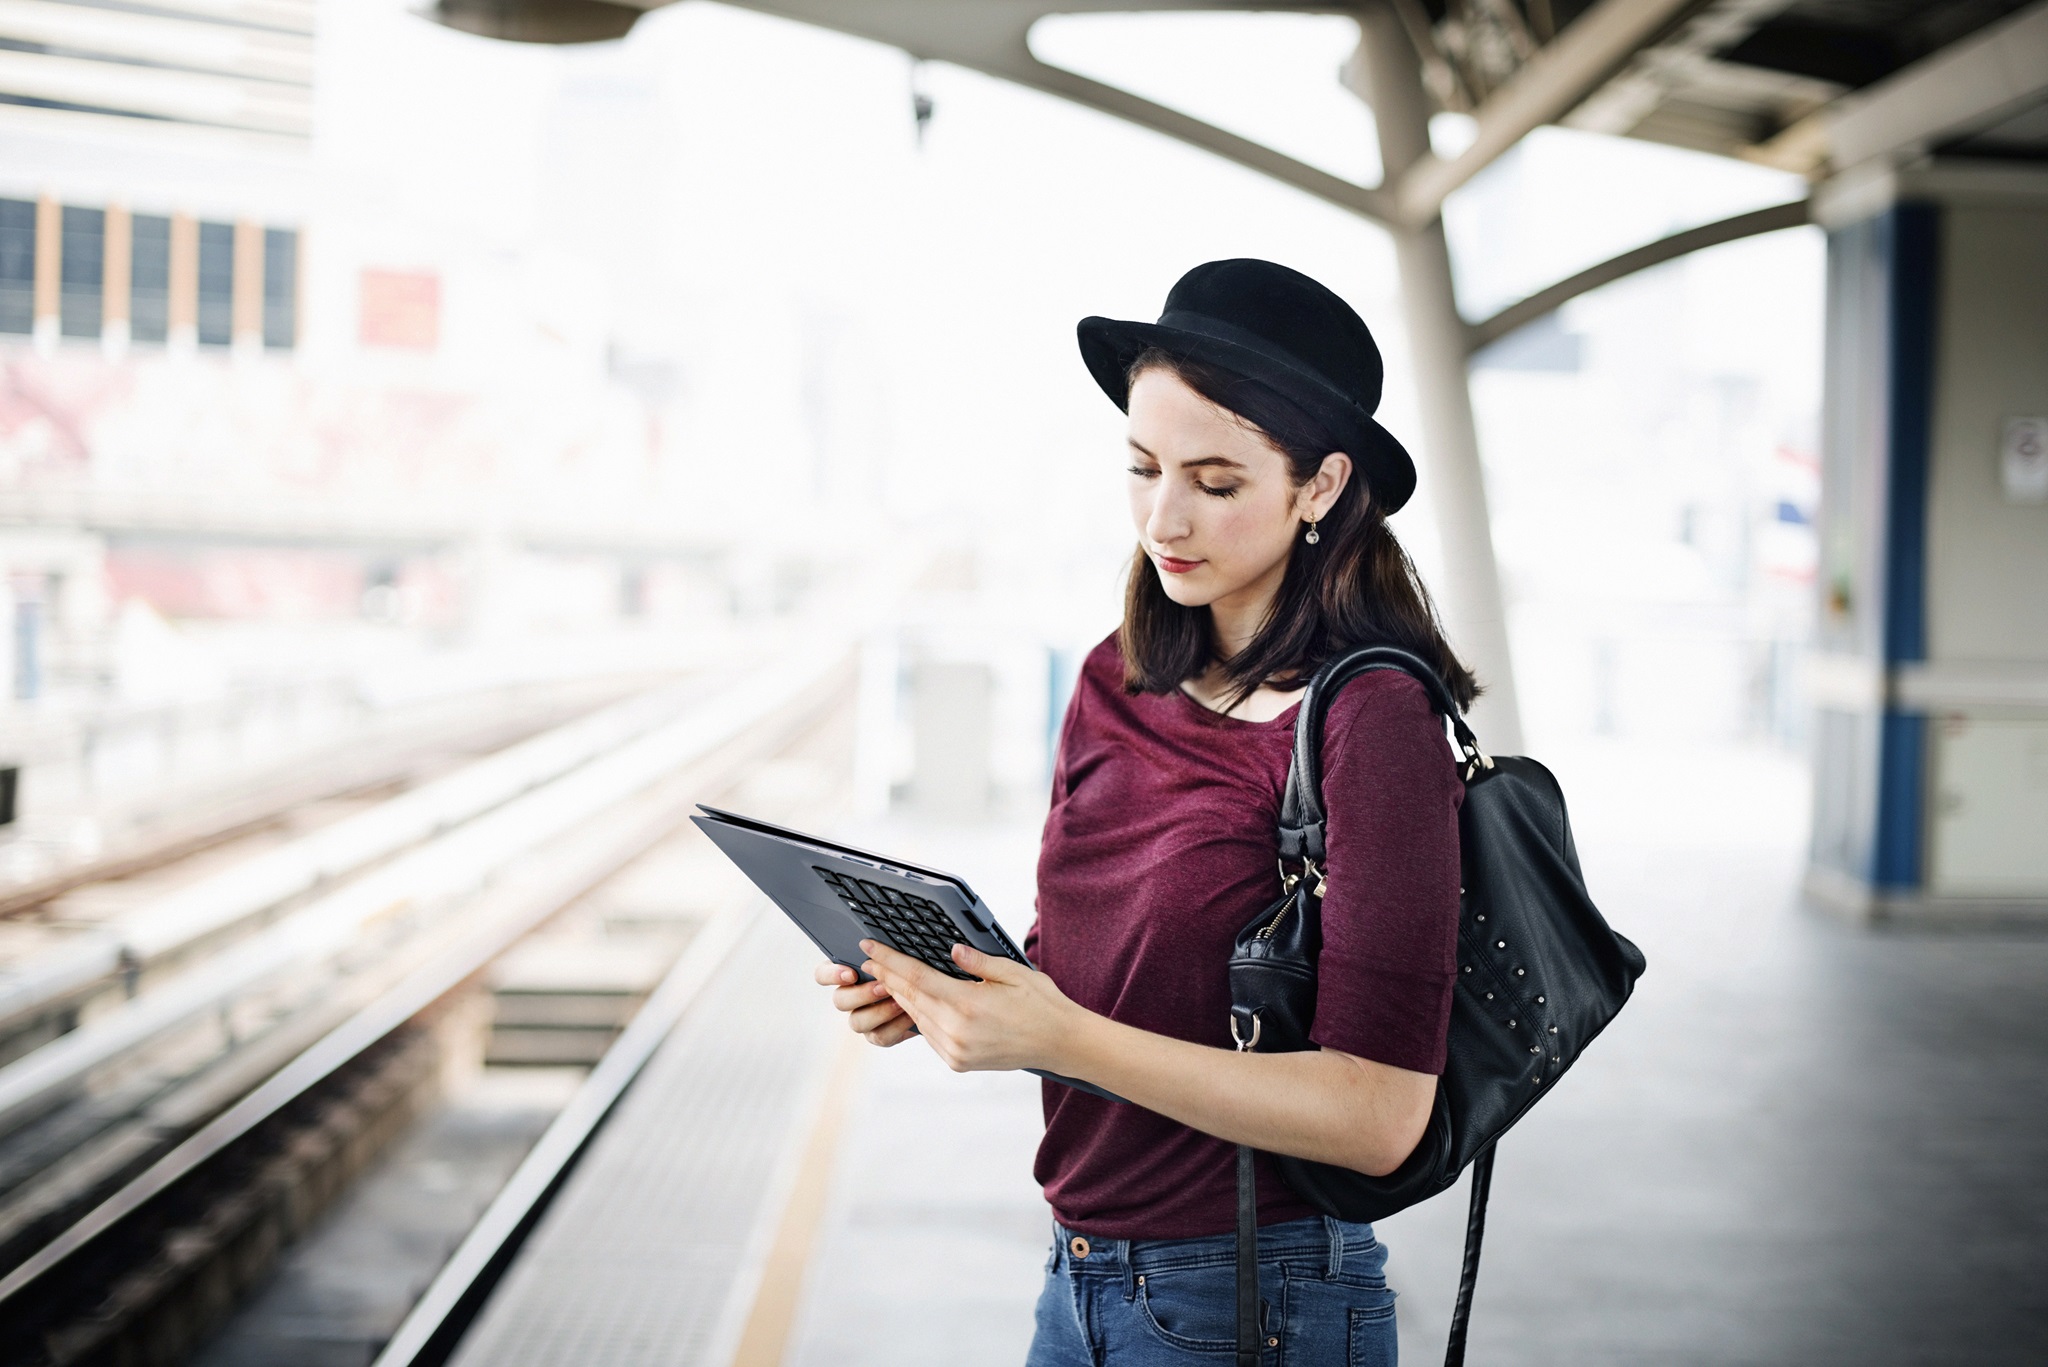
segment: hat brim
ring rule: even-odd
[[[1078,324],[1077,336],[1084,363],[1105,394],[1122,410],[1128,412],[1129,366],[1146,350],[1156,348],[1187,359],[1216,366],[1268,386],[1326,424],[1358,466],[1375,502],[1387,513],[1395,512],[1411,498],[1417,481],[1414,462],[1401,443],[1358,404],[1282,354],[1183,329],[1160,324],[1087,317]]]

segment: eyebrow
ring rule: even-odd
[[[1212,467],[1240,470],[1246,468],[1240,463],[1220,455],[1212,455],[1202,458],[1181,462],[1182,466],[1187,468]],[[1163,464],[1158,456],[1134,439],[1127,439],[1129,446],[1141,454]]]

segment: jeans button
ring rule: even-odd
[[[1072,1256],[1077,1259],[1086,1259],[1090,1252],[1090,1245],[1087,1239],[1077,1235],[1070,1240],[1069,1249]]]

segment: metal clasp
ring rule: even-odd
[[[1314,878],[1313,894],[1319,897],[1323,896],[1327,886],[1327,877],[1313,859],[1304,858],[1302,871],[1298,874],[1289,873],[1283,860],[1277,861],[1282,884],[1282,893],[1290,893],[1306,878]]]
[[[1262,1032],[1262,1012],[1252,1013],[1253,1028],[1250,1040],[1245,1040],[1240,1036],[1236,1013],[1230,1015],[1230,1032],[1238,1052],[1246,1052],[1255,1048]]]

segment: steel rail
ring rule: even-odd
[[[844,655],[822,650],[781,670],[777,681],[765,686],[754,679],[726,691],[628,754],[610,757],[610,782],[587,780],[570,801],[559,803],[556,816],[569,816],[574,848],[568,852],[533,850],[538,828],[524,821],[526,857],[501,866],[503,876],[467,931],[121,1188],[0,1280],[0,1316],[23,1302],[47,1276],[159,1198],[312,1088],[475,975],[505,949],[573,899],[672,832],[699,791],[662,783],[754,728],[817,697],[839,672]],[[634,799],[651,796],[647,810],[622,823],[591,819]],[[621,791],[615,785],[629,776],[639,781]],[[607,790],[611,800],[592,803],[589,798]]]
[[[51,1006],[92,983],[156,961],[483,814],[655,728],[686,706],[693,690],[680,685],[635,697],[521,742],[344,820],[273,849],[147,904],[106,929],[81,935],[0,975],[0,1021],[16,1020]]]
[[[120,1057],[167,1030],[295,966],[310,965],[345,950],[369,924],[407,909],[433,905],[480,889],[501,867],[541,842],[615,804],[773,709],[816,675],[814,670],[787,670],[780,685],[746,684],[727,690],[680,718],[427,842],[231,947],[204,966],[142,996],[0,1068],[0,1129],[43,1108],[49,1098],[81,1083],[89,1072]],[[378,847],[392,830],[412,830],[439,808],[431,807],[339,845],[359,851]],[[526,770],[516,769],[466,780],[465,790],[477,800],[504,792]],[[557,757],[589,755],[585,736],[554,746]]]

